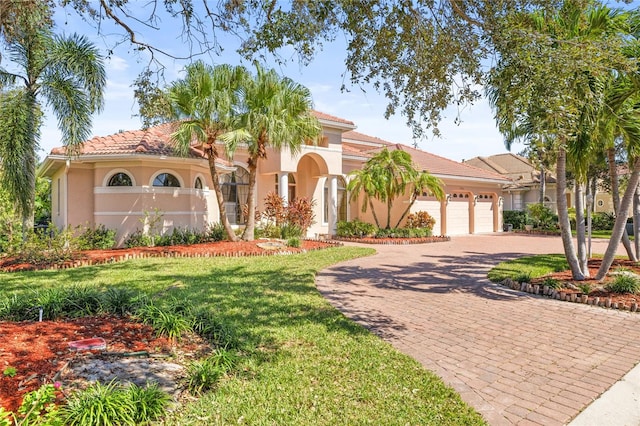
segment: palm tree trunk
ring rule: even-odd
[[[408,206],[404,211],[400,217],[395,227],[397,228],[401,226],[400,225],[402,221],[407,215],[410,211],[416,200],[417,200],[418,194],[414,191],[411,195],[410,202]]]
[[[567,202],[565,194],[566,186],[566,153],[565,148],[561,146],[558,151],[557,160],[557,183],[556,188],[557,192],[556,196],[557,200],[559,223],[565,256],[572,272],[572,278],[575,280],[584,280],[585,278],[580,266],[575,250],[572,239],[570,223],[569,219]]]
[[[640,184],[636,189],[634,196],[633,203],[633,217],[634,241],[634,246],[635,250],[636,258],[640,257],[640,210]]]
[[[539,200],[540,204],[544,205],[545,196],[546,190],[546,171],[545,167],[541,165],[540,168],[540,189]]]
[[[249,188],[247,200],[248,206],[248,215],[247,220],[243,234],[242,239],[246,241],[252,241],[256,238],[254,237],[255,229],[255,210],[256,212],[255,194],[257,179],[257,162],[258,160],[255,156],[250,157],[248,162],[249,176]]]
[[[380,224],[374,208],[373,203],[371,200],[371,198],[368,199],[370,200],[368,200],[370,208],[372,212],[373,217],[377,227],[380,228]]]
[[[576,180],[575,191],[576,226],[578,256],[579,264],[581,270],[585,278],[589,278],[588,259],[587,257],[586,242],[585,221],[582,184]]]
[[[226,213],[226,209],[220,183],[219,176],[217,172],[217,168],[215,163],[216,157],[211,148],[208,153],[208,162],[213,184],[214,190],[218,204],[220,219],[224,227],[227,234],[227,239],[234,242],[238,241],[239,239],[236,235],[231,225]]]
[[[618,180],[617,169],[615,159],[615,147],[611,147],[607,149],[607,155],[609,175],[611,187],[611,192],[613,204],[614,214],[616,218],[620,211],[620,192]],[[628,234],[625,227],[622,238],[622,242],[627,253],[629,259],[636,262],[638,254],[633,252]],[[625,212],[625,219],[627,215]]]
[[[602,263],[595,278],[600,281],[604,279],[615,257],[618,245],[625,230],[627,217],[622,214],[618,214],[616,219],[610,240],[602,260]],[[636,191],[640,177],[640,157],[634,159],[632,173],[629,179],[628,185],[620,205],[620,212],[627,212],[631,204],[633,196]]]
[[[391,218],[392,200],[390,196],[387,202],[387,218],[386,229],[390,229]]]

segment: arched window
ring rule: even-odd
[[[246,219],[243,214],[242,207],[247,204],[248,200],[249,184],[249,173],[241,167],[237,167],[236,170],[231,173],[220,176],[221,188],[225,205],[226,214],[231,224],[244,224]]]
[[[346,183],[342,176],[337,176],[337,221],[347,221],[347,198]],[[329,192],[330,178],[325,179],[324,192],[324,216],[323,221],[328,224],[329,216]]]
[[[159,173],[155,178],[153,182],[153,187],[180,187],[180,183],[178,179],[173,175],[169,173]]]
[[[203,188],[203,183],[201,178],[199,177],[198,176],[195,180],[194,187],[196,189],[202,190]]]
[[[114,186],[132,186],[132,182],[131,177],[127,174],[123,172],[118,172],[111,176],[108,182],[107,186],[113,187]]]

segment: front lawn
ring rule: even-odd
[[[32,290],[57,286],[68,287],[80,284],[103,288],[124,286],[161,298],[185,299],[231,324],[240,340],[240,365],[235,374],[224,378],[216,390],[168,415],[167,424],[203,424],[301,425],[372,424],[397,425],[485,424],[479,414],[463,403],[458,395],[413,359],[400,353],[362,327],[349,320],[328,304],[315,288],[314,277],[318,270],[340,261],[371,254],[373,250],[341,247],[298,255],[257,258],[167,258],[132,260],[114,264],[57,271],[44,271],[0,274],[0,295],[26,293]]]

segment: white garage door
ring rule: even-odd
[[[441,226],[440,202],[434,199],[433,200],[425,199],[418,199],[414,204],[411,211],[414,213],[420,211],[425,211],[431,215],[435,220],[435,224],[432,231],[432,235],[437,236],[442,235]]]
[[[475,217],[474,218],[474,223],[475,233],[489,233],[494,232],[493,223],[493,216],[494,212],[493,207],[493,199],[487,198],[478,198],[474,210]]]
[[[455,198],[451,198],[447,206],[447,235],[460,235],[469,234],[469,203],[468,198],[457,199]]]

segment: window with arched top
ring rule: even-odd
[[[220,180],[221,188],[225,205],[226,214],[231,224],[244,224],[246,219],[243,214],[243,206],[248,203],[249,181],[249,173],[241,167],[237,167],[235,171],[220,176]]]
[[[131,177],[127,174],[123,172],[118,172],[111,176],[108,182],[107,186],[113,187],[122,186],[132,186],[132,181]]]
[[[153,182],[153,187],[180,187],[180,183],[178,179],[173,175],[169,173],[159,173],[155,178]]]
[[[199,189],[202,190],[203,188],[203,183],[201,178],[199,177],[198,176],[195,180],[194,187],[195,189]]]

